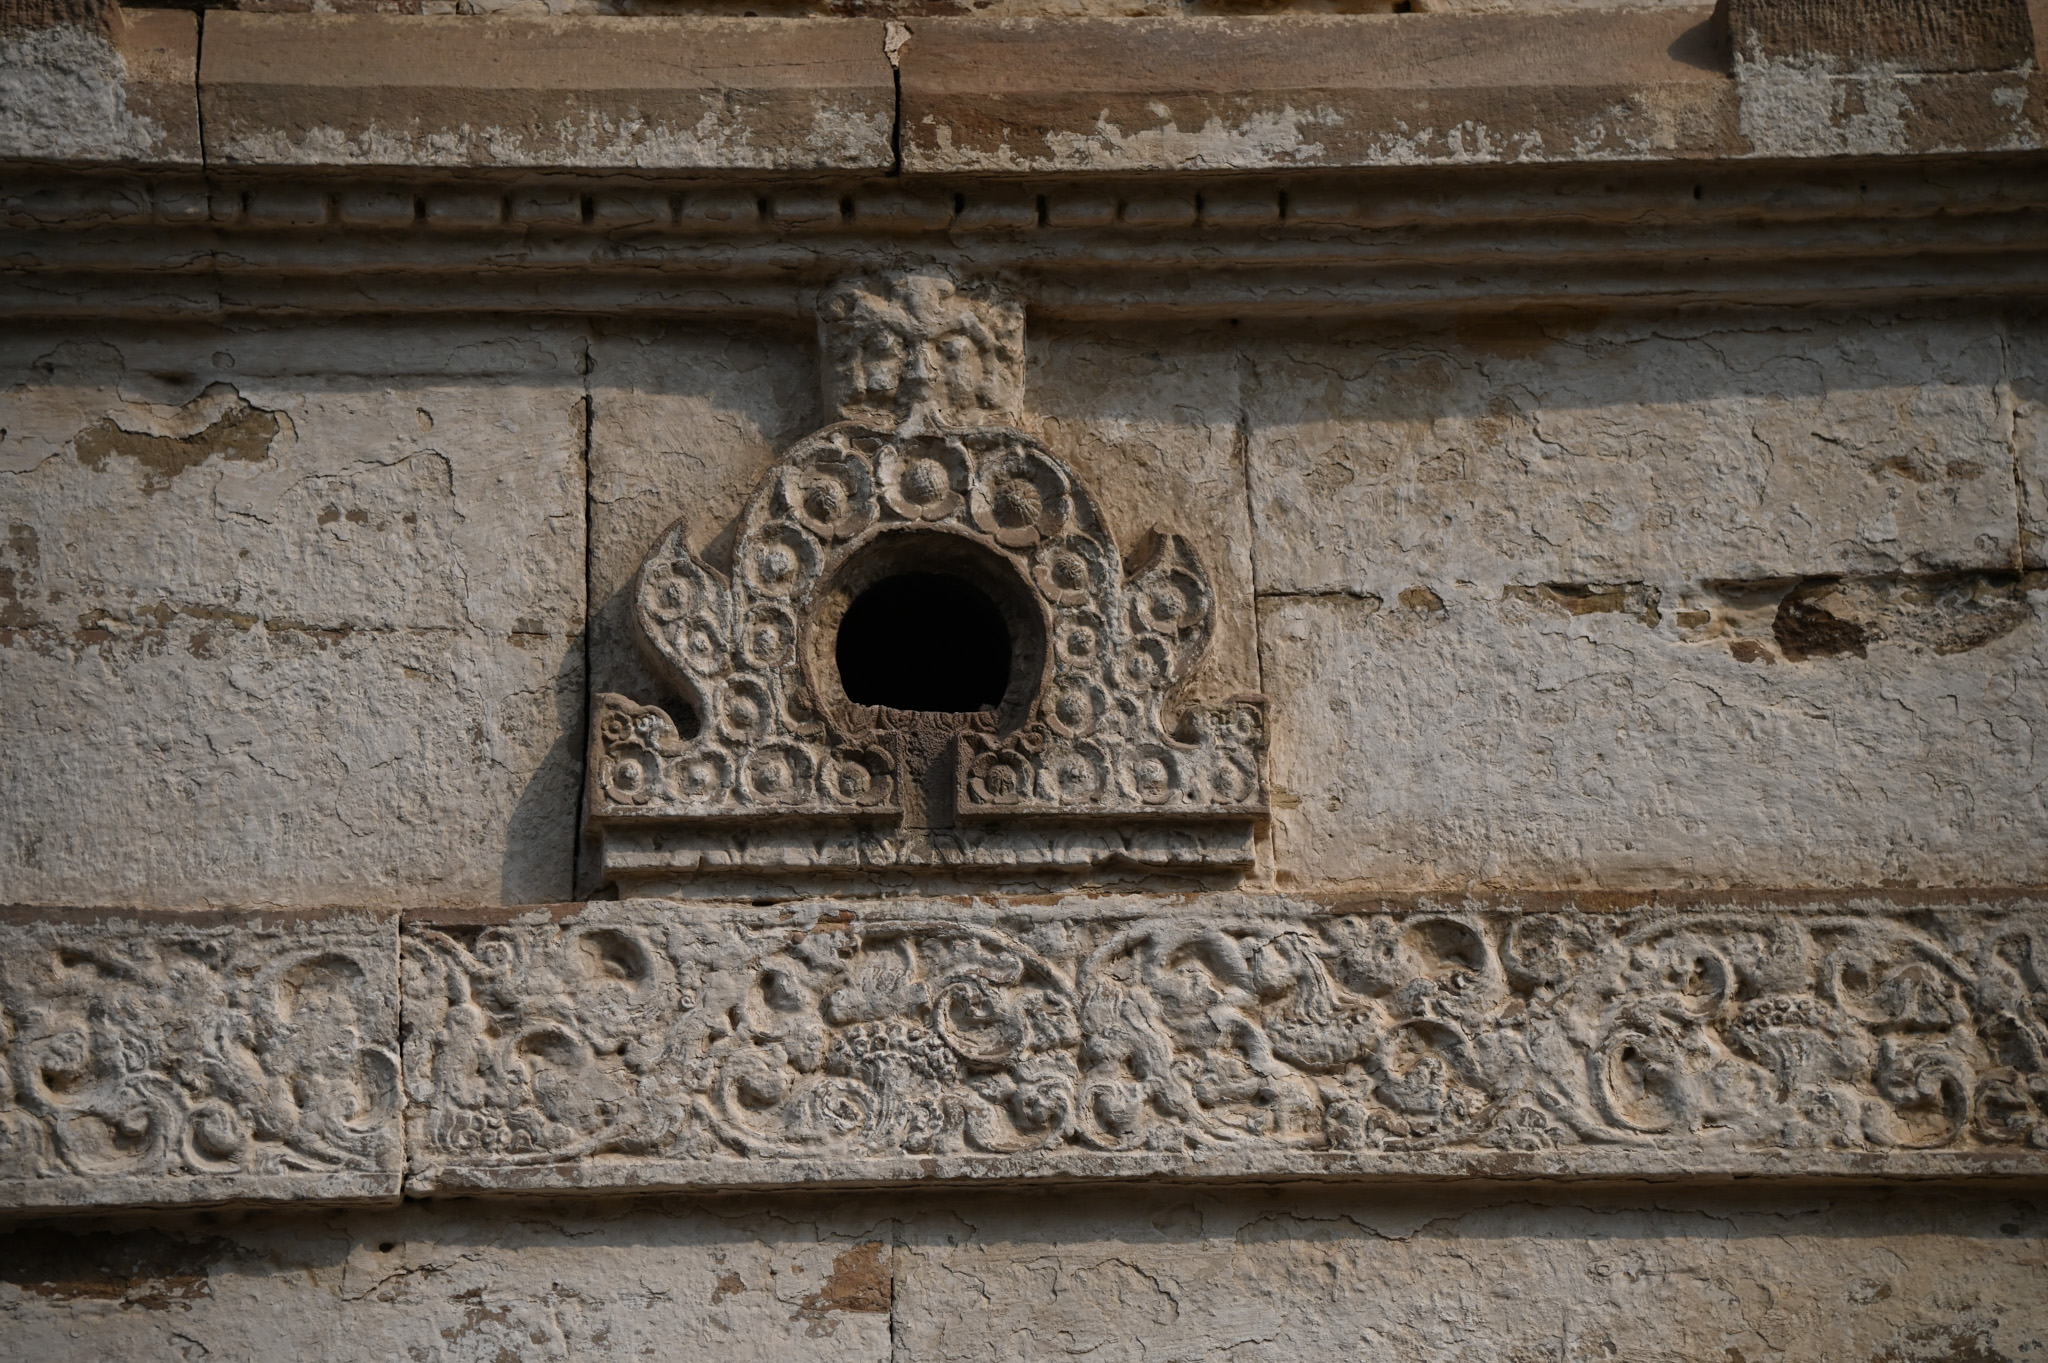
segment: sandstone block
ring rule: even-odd
[[[1310,16],[1159,20],[938,18],[918,20],[901,52],[904,166],[914,172],[1200,171],[1572,160],[1637,160],[1721,154],[1734,150],[1735,90],[1708,7],[1533,15]]]
[[[2012,568],[2015,558],[2012,426],[2003,322],[1989,314],[1958,313],[1901,320],[1803,315],[1722,323],[1611,323],[1580,328],[1502,322],[1431,332],[1376,332],[1344,342],[1285,337],[1256,361],[1246,393],[1260,588],[1279,592],[1362,591],[1388,600],[1413,583],[1470,582],[1493,593],[1512,583],[1742,579],[1840,573]]]
[[[2045,931],[2039,898],[1781,896],[1767,906],[1728,895],[1673,909],[1617,895],[1587,913],[1569,901],[1322,903],[1210,894],[1171,904],[1139,896],[1077,898],[1054,905],[906,898],[863,906],[827,899],[764,907],[633,901],[493,917],[407,920],[404,937],[409,1189],[419,1192],[643,1189],[919,1180],[1343,1177],[1465,1174],[1514,1177],[2039,1175],[2048,1165],[2048,1098],[2027,1029],[2038,1025],[2024,953]]]
[[[1567,592],[1538,584],[1495,589],[1436,581],[1390,596],[1272,598],[1261,602],[1262,672],[1276,715],[1273,757],[1275,856],[1283,886],[1721,886],[2039,883],[2048,873],[2043,758],[2029,737],[2048,722],[2048,639],[2039,577],[1961,576],[1837,581],[1796,590],[1789,582],[1613,585]]]
[[[548,331],[364,325],[129,331],[12,338],[7,389],[0,673],[10,702],[0,722],[17,765],[0,795],[8,895],[19,902],[368,904],[557,898],[568,892],[581,729],[582,520],[580,343]]]
[[[124,10],[110,4],[50,22],[0,25],[0,161],[195,166],[202,161],[196,79],[199,28],[195,14],[173,10]]]
[[[1072,1194],[948,1189],[496,1204],[476,1200],[171,1222],[15,1225],[0,1246],[0,1301],[16,1353],[57,1363],[133,1359],[325,1357],[341,1339],[357,1357],[551,1363],[609,1353],[744,1360],[979,1360],[1083,1353],[1091,1359],[1355,1357],[1380,1344],[1417,1363],[1471,1363],[1475,1358],[1816,1359],[2026,1359],[2045,1328],[2038,1284],[2043,1218],[2033,1198],[1994,1188],[1799,1189],[1777,1182],[1764,1189],[1339,1188],[1280,1184],[1252,1189],[1136,1188]]]
[[[224,12],[210,16],[200,84],[211,160],[231,165],[618,168],[674,170],[877,170],[890,168],[894,86],[878,24],[846,21],[589,17],[499,18],[480,24],[466,18],[395,15],[270,15]]]
[[[1219,1357],[1272,1363],[1311,1357],[1389,1356],[1424,1363],[1519,1359],[1752,1360],[2023,1358],[2045,1322],[2028,1256],[2040,1233],[2031,1203],[1974,1192],[1873,1191],[1851,1197],[1755,1190],[1703,1197],[1671,1189],[1556,1198],[1541,1191],[1271,1189],[1257,1193],[1160,1188],[1071,1199],[1005,1195],[905,1212],[894,1255],[894,1338],[908,1355],[936,1360],[1036,1357],[1049,1341],[1094,1360]]]

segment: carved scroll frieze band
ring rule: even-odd
[[[395,917],[347,913],[291,921],[233,916],[110,914],[92,921],[0,921],[0,1208],[160,1205],[229,1201],[368,1200],[396,1198],[402,1181]]]
[[[2039,904],[2016,911],[1644,911],[1609,915],[1448,909],[1345,913],[1277,900],[1219,896],[1165,912],[1154,899],[1011,911],[931,901],[853,913],[842,905],[705,911],[645,900],[592,908],[579,918],[454,931],[421,923],[406,930],[408,1136],[415,1189],[695,1187],[882,1180],[1367,1175],[1623,1176],[2048,1174],[2048,920]]]
[[[635,1190],[948,1180],[1339,1177],[2048,1177],[2048,898],[1857,899],[1596,912],[1455,901],[1346,909],[1273,897],[1211,895],[1179,900],[1108,896],[1034,906],[953,900],[819,901],[771,907],[644,900],[502,914],[293,920],[165,914],[0,922],[0,1208],[18,1211],[245,1202],[385,1201],[409,1191]]]

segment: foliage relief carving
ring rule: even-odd
[[[712,1172],[720,1161],[1232,1153],[1255,1168],[1285,1153],[1544,1152],[1564,1169],[1589,1152],[1677,1155],[1932,1151],[2048,1154],[2048,937],[2029,919],[1957,921],[1936,928],[1862,916],[1260,913],[967,919],[933,907],[801,926],[764,913],[490,929],[470,943],[422,926],[407,936],[407,989],[422,1011],[407,1054],[418,1165],[480,1169],[571,1160],[682,1159]]]

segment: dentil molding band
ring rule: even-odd
[[[405,1193],[687,1189],[791,1184],[1176,1178],[2029,1178],[2048,1176],[2048,898],[1960,893],[1575,901],[1567,896],[1333,904],[1269,896],[1099,897],[1044,904],[925,899],[686,905],[654,900],[408,917],[13,912],[0,929],[6,1087],[0,1091],[0,1204],[15,1210],[244,1201],[389,1200]]]

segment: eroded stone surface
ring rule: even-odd
[[[758,19],[510,17],[481,26],[456,18],[385,14],[265,15],[222,12],[210,16],[201,85],[210,158],[238,165],[617,167],[657,169],[883,170],[891,166],[894,84],[879,23]]]
[[[250,915],[76,915],[15,909],[0,920],[0,1038],[7,1062],[0,1097],[0,1207],[14,1209],[239,1201],[352,1200],[397,1196],[401,1175],[395,918],[343,912],[313,919]]]
[[[1452,904],[1387,911],[1214,895],[1177,908],[1137,896],[1040,907],[939,901],[710,908],[628,900],[557,921],[542,911],[494,926],[410,922],[405,930],[409,1183],[415,1190],[682,1187],[881,1179],[1432,1174],[1517,1176],[2024,1173],[2048,1169],[2039,962],[2045,958],[2042,904],[1861,900],[1594,913]]]
[[[1247,346],[1248,435],[1261,590],[1364,592],[1388,599],[1415,582],[1467,582],[1494,592],[1511,583],[1745,579],[1832,573],[2014,568],[2013,420],[2008,331],[2034,338],[2038,319],[1967,315],[1911,319],[1789,317],[1623,323],[1581,329],[1504,321],[1335,342],[1282,336],[1269,348]]]
[[[1526,584],[1497,589],[1436,582],[1389,595],[1272,598],[1260,603],[1266,682],[1278,715],[1273,759],[1276,855],[1283,883],[1311,885],[1726,885],[2039,883],[2048,876],[2048,809],[2042,803],[2043,757],[2032,737],[2046,723],[2044,589],[2038,574],[1941,576],[1827,583]]]
[[[14,162],[139,163],[196,167],[202,160],[197,94],[198,25],[194,15],[177,11],[135,10],[95,5],[104,15],[104,22],[66,22],[0,27],[0,160]]]
[[[1393,1190],[1295,1186],[1250,1190],[1167,1188],[1062,1192],[667,1198],[620,1204],[545,1202],[510,1208],[456,1200],[392,1210],[12,1226],[0,1249],[0,1326],[20,1353],[55,1363],[200,1357],[418,1358],[440,1363],[536,1363],[638,1356],[813,1360],[1226,1357],[1266,1361],[1390,1352],[1429,1363],[1558,1358],[1813,1363],[1840,1358],[1889,1363],[2024,1363],[2048,1332],[2038,1289],[2044,1230],[2038,1199],[2025,1192],[1772,1188],[1766,1191]]]
[[[8,897],[22,902],[299,904],[535,901],[568,894],[582,720],[581,342],[545,328],[415,328],[369,325],[11,334],[1,444],[0,653],[11,776],[0,793]]]
[[[1593,160],[1647,160],[1734,152],[1735,92],[1707,8],[1544,16],[1313,16],[1155,21],[942,18],[916,22],[902,54],[904,167],[915,172],[1199,171]]]

